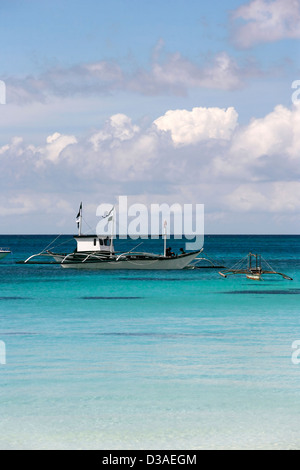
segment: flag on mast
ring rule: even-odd
[[[103,219],[108,218],[108,222],[112,221],[113,219],[113,217],[114,205],[108,214],[107,212],[104,216],[102,216]]]
[[[82,214],[82,201],[80,207],[80,208],[76,218],[76,220],[78,228],[79,230]]]

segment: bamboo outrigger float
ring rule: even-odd
[[[284,279],[293,281],[293,279],[285,274],[275,271],[269,264],[266,260],[264,260],[260,254],[255,254],[249,253],[246,257],[241,260],[235,265],[232,268],[219,273],[222,277],[226,278],[230,275],[245,274],[248,279],[254,280],[258,281],[262,279],[262,275],[266,274],[271,275],[278,275],[283,277]]]

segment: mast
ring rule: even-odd
[[[78,228],[78,235],[81,236],[82,234],[82,202],[81,202],[79,211],[76,219]]]
[[[110,249],[110,253],[113,254],[114,250],[113,240],[114,238],[114,225],[115,221],[114,219],[115,211],[115,207],[113,207],[110,214],[111,214],[108,220],[110,223],[111,221],[111,232]]]
[[[164,226],[164,257],[166,257],[167,243],[167,222],[165,219]]]

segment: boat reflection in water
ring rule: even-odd
[[[0,248],[0,261],[6,257],[7,255],[11,253],[12,252],[8,249],[2,248]]]

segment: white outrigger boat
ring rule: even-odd
[[[4,259],[5,257],[11,253],[11,251],[7,249],[1,248],[0,249],[0,260]]]
[[[263,275],[278,275],[284,278],[284,279],[292,281],[293,279],[287,275],[276,271],[272,268],[266,260],[262,258],[260,254],[249,253],[246,257],[239,261],[236,265],[231,268],[219,273],[222,277],[226,278],[230,275],[242,274],[246,276],[247,279],[257,281],[261,281]]]
[[[204,249],[187,253],[173,254],[166,248],[166,235],[165,233],[164,252],[162,255],[144,252],[136,252],[133,250],[126,252],[116,252],[114,248],[114,236],[84,235],[81,233],[82,221],[82,204],[77,219],[79,231],[78,236],[73,236],[77,243],[76,249],[71,253],[57,253],[50,251],[44,251],[28,258],[23,264],[45,264],[45,262],[40,263],[33,260],[38,257],[49,257],[54,259],[54,264],[58,264],[64,268],[69,269],[110,270],[180,270],[188,267]]]

